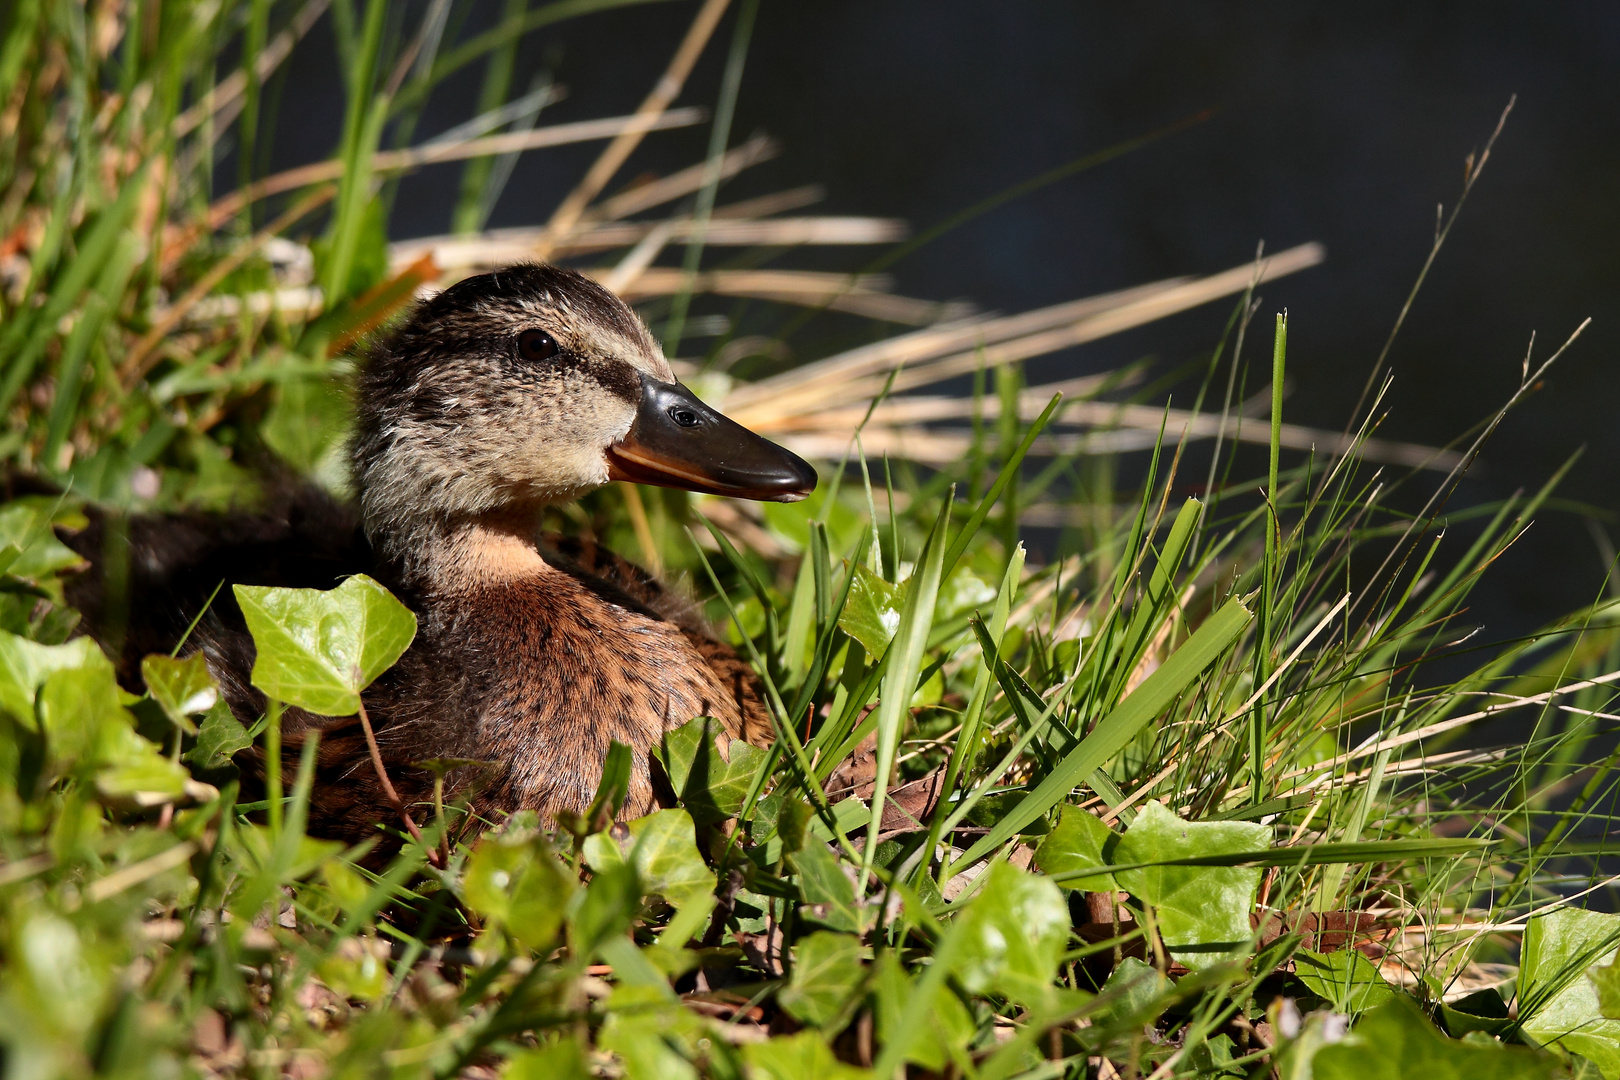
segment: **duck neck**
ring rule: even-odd
[[[411,530],[409,539],[403,543],[383,545],[385,557],[401,576],[402,583],[415,590],[437,593],[457,593],[481,590],[523,580],[532,580],[550,570],[537,545],[540,521],[538,512],[504,510],[453,520],[434,521]]]

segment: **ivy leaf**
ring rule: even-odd
[[[1174,984],[1154,967],[1134,957],[1126,956],[1108,977],[1099,992],[1099,1004],[1107,1003],[1097,1016],[1096,1023],[1104,1028],[1125,1027],[1139,1028],[1153,1023],[1166,1007],[1174,990]]]
[[[570,920],[569,941],[572,950],[581,955],[591,955],[605,941],[624,932],[639,909],[641,892],[634,868],[627,863],[622,862],[603,867],[593,864],[593,875],[577,911]]]
[[[1153,866],[1115,873],[1120,887],[1155,907],[1159,931],[1175,959],[1196,970],[1245,955],[1251,935],[1250,919],[1262,871],[1253,867]],[[1148,802],[1120,840],[1115,853],[1120,865],[1258,850],[1269,846],[1272,831],[1264,825],[1240,822],[1186,822],[1158,803]]]
[[[804,902],[799,915],[832,929],[862,934],[866,928],[862,910],[858,905],[853,884],[843,871],[841,863],[824,844],[811,842],[806,844],[790,857],[798,873],[800,889]]]
[[[583,852],[595,875],[591,888],[594,894],[598,881],[614,873],[627,881],[636,894],[626,901],[632,914],[642,894],[661,896],[678,911],[664,929],[656,946],[647,952],[649,960],[669,975],[688,969],[696,959],[683,948],[714,908],[716,878],[697,851],[693,818],[683,809],[666,809],[586,838]]]
[[[58,507],[58,500],[44,497],[25,497],[0,507],[0,546],[13,545],[18,551],[4,571],[12,576],[42,585],[53,575],[63,570],[84,565],[84,559],[56,538],[52,524],[81,527],[86,523],[82,513]]]
[[[323,716],[348,716],[360,710],[360,692],[399,659],[413,640],[417,627],[416,616],[373,578],[356,574],[331,591],[235,585],[234,591],[258,650],[251,676],[253,685],[270,696]]]
[[[966,1007],[945,981],[939,983],[926,1015],[926,1022],[913,1030],[903,1029],[902,1019],[919,981],[908,976],[892,951],[885,951],[873,966],[873,987],[876,1004],[874,1011],[879,1039],[885,1045],[892,1041],[902,1042],[901,1057],[934,1072],[943,1072],[945,1065],[952,1060],[951,1048],[964,1049],[975,1032],[975,1024]]]
[[[1561,1063],[1551,1055],[1524,1047],[1505,1046],[1492,1040],[1450,1040],[1440,1034],[1411,1000],[1400,994],[1386,1004],[1366,1014],[1344,1039],[1317,1049],[1308,1066],[1315,1080],[1549,1080],[1561,1072]]]
[[[163,756],[157,748],[124,723],[113,722],[103,730],[98,747],[100,761],[94,775],[95,789],[103,799],[129,803],[139,806],[156,806],[174,800],[184,793],[189,775],[183,767]]]
[[[1079,807],[1066,804],[1061,807],[1059,820],[1036,851],[1036,863],[1043,872],[1061,880],[1057,882],[1062,887],[1096,892],[1120,890],[1112,874],[1079,876],[1086,870],[1115,864],[1112,856],[1120,837],[1095,815]]]
[[[1587,976],[1596,990],[1600,1015],[1610,1019],[1620,1019],[1620,963],[1613,963],[1604,967],[1594,967],[1588,971]]]
[[[1537,1045],[1557,1046],[1588,1058],[1608,1077],[1620,1076],[1620,1021],[1603,1016],[1599,985],[1583,976],[1596,964],[1613,956],[1620,941],[1620,915],[1563,907],[1529,921],[1524,936],[1518,985],[1520,1030]]]
[[[471,855],[463,883],[463,896],[468,906],[532,951],[550,945],[561,927],[564,913],[574,891],[575,880],[548,846],[538,837],[504,833],[484,836]]]
[[[836,1032],[863,984],[865,973],[860,940],[851,935],[818,930],[802,940],[794,947],[794,963],[789,985],[778,994],[781,1005],[796,1018],[805,1023]]]
[[[585,1050],[576,1038],[564,1037],[535,1049],[521,1051],[510,1056],[502,1076],[507,1080],[592,1080],[593,1076]]]
[[[194,714],[207,713],[219,700],[219,687],[208,669],[205,657],[199,652],[182,659],[175,659],[160,655],[151,655],[144,658],[141,665],[142,676],[146,684],[149,696],[157,703],[175,726],[188,734],[197,734],[197,728],[190,718]]]
[[[328,381],[313,379],[290,379],[278,387],[276,399],[259,429],[259,433],[269,447],[295,468],[304,473],[313,472],[329,452],[341,444],[353,420],[353,410],[349,399],[340,388]]]
[[[37,694],[48,675],[54,671],[83,668],[105,660],[98,647],[88,638],[78,638],[60,645],[43,645],[6,631],[0,631],[0,707],[30,728],[34,727],[34,706]]]
[[[839,627],[858,641],[873,659],[880,658],[898,630],[900,622],[901,590],[857,563],[850,568],[854,578],[850,588],[848,600],[839,618]]]
[[[1070,914],[1061,890],[1050,880],[1023,872],[1003,861],[990,866],[985,886],[970,902],[967,911],[960,918],[961,949],[956,970],[964,986],[975,995],[997,991],[1014,1001],[1030,1006],[1046,1000],[1070,930]]]
[[[1354,948],[1325,954],[1302,949],[1294,954],[1296,974],[1314,994],[1328,1002],[1335,1012],[1359,1014],[1388,1003],[1398,994],[1383,978],[1372,962]]]
[[[630,857],[646,894],[661,894],[674,905],[681,906],[695,897],[712,893],[716,883],[714,874],[704,862],[696,846],[693,820],[685,810],[667,808],[630,823],[630,833],[634,843]]]
[[[698,822],[711,823],[734,817],[740,812],[750,785],[765,751],[737,739],[730,740],[727,749],[728,758],[722,757],[716,745],[719,722],[709,717],[698,717],[664,734],[659,753],[659,758],[681,803]]]
[[[251,746],[254,741],[223,700],[216,700],[206,713],[199,727],[197,743],[182,757],[200,770],[210,770],[220,768],[229,763],[236,753]]]
[[[837,1061],[825,1038],[818,1031],[806,1030],[795,1034],[743,1046],[743,1056],[749,1067],[749,1075],[758,1080],[870,1080],[872,1072]]]

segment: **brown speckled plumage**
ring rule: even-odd
[[[124,668],[185,623],[217,580],[327,588],[360,570],[377,577],[419,615],[418,638],[363,697],[391,778],[408,805],[431,799],[433,776],[413,763],[438,757],[492,762],[451,772],[450,790],[471,793],[474,810],[491,821],[517,809],[583,810],[594,795],[610,740],[628,743],[636,752],[626,815],[646,813],[658,801],[648,756],[666,731],[702,714],[717,718],[731,737],[767,742],[770,729],[753,672],[728,648],[709,637],[693,610],[636,566],[588,542],[537,534],[540,510],[606,482],[602,448],[626,436],[642,375],[673,382],[667,363],[641,322],[617,298],[576,273],[551,267],[521,267],[464,282],[422,304],[402,328],[376,347],[358,377],[354,455],[358,513],[308,491],[273,501],[267,512],[212,531],[204,517],[138,522],[132,532],[132,609],[145,616],[132,630]],[[289,710],[282,721],[291,767],[305,732],[322,731],[310,821],[317,832],[353,840],[375,835],[378,822],[394,824],[356,718],[332,719]],[[263,711],[263,699],[249,684],[253,645],[226,588],[195,634],[238,717],[248,723]],[[544,364],[527,361],[513,349],[515,334],[537,324],[554,336],[560,350]],[[93,633],[102,614],[95,576],[75,587]],[[94,558],[102,541],[94,528],[73,541]]]

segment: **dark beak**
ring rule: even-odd
[[[624,438],[606,451],[611,479],[763,501],[791,502],[803,499],[817,487],[817,472],[804,460],[713,410],[680,384],[660,381],[642,373],[642,395],[635,420]]]

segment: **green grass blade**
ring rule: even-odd
[[[882,814],[903,724],[909,713],[909,704],[919,676],[943,576],[945,554],[944,545],[953,498],[947,496],[926,542],[908,586],[900,614],[900,624],[885,656],[892,659],[882,684],[876,722],[875,787],[871,800],[872,834],[881,829]],[[877,843],[866,843],[857,895],[861,895],[872,869]]]
[[[1143,683],[1095,727],[1046,779],[952,865],[952,874],[979,860],[1063,800],[1077,784],[1126,746],[1139,730],[1183,692],[1239,637],[1253,617],[1240,601],[1233,599],[1211,617]]]

